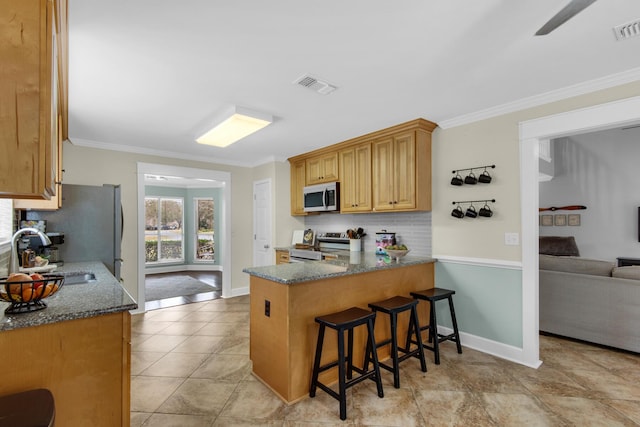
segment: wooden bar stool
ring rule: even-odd
[[[318,317],[314,319],[320,325],[319,329],[309,396],[314,397],[316,392],[316,388],[319,387],[340,402],[340,420],[346,420],[346,389],[366,379],[370,379],[376,382],[378,397],[384,397],[377,354],[369,351],[375,344],[374,331],[374,325],[375,313],[361,308],[353,307],[343,311]],[[353,365],[353,332],[354,328],[361,325],[366,325],[368,333],[367,342],[367,354],[363,368],[359,368]],[[320,366],[325,330],[326,326],[337,331],[338,353],[338,360]],[[319,373],[338,366],[338,393],[319,381],[318,377]],[[344,331],[348,331],[348,352],[345,354],[344,341]],[[373,361],[373,369],[369,371],[369,352]],[[359,373],[359,377],[353,378],[353,371]]]
[[[430,288],[432,289],[423,290],[410,293],[412,297],[418,300],[424,300],[429,301],[430,305],[429,314],[429,325],[420,328],[420,331],[428,330],[428,343],[433,342],[433,347],[423,343],[424,348],[433,351],[435,356],[435,364],[440,364],[439,348],[439,344],[445,341],[449,340],[456,343],[458,353],[462,355],[462,349],[460,341],[459,333],[452,297],[456,291],[440,288]],[[438,334],[437,329],[437,320],[435,304],[436,302],[444,299],[448,300],[454,333],[447,335]]]
[[[399,372],[399,363],[411,357],[415,357],[420,360],[422,372],[426,372],[427,370],[423,347],[420,337],[418,317],[416,308],[418,301],[410,298],[400,296],[396,296],[389,299],[369,304],[369,306],[375,312],[379,311],[390,315],[390,320],[391,338],[379,342],[375,344],[376,351],[371,353],[377,354],[377,348],[391,344],[391,350],[392,366],[379,362],[381,367],[393,373],[394,377],[394,387],[398,389],[400,385]],[[410,311],[410,317],[409,328],[407,334],[407,344],[404,348],[398,347],[397,332],[397,318],[398,314],[405,311]],[[412,342],[418,345],[414,350],[410,350],[410,343]],[[416,341],[411,341],[410,337],[412,333],[416,336]],[[368,361],[365,361],[365,369],[368,365]],[[405,353],[400,357],[399,352]],[[368,357],[369,351],[366,352]]]
[[[53,396],[49,390],[45,389],[36,389],[0,397],[0,427],[53,427],[55,419],[55,408]]]

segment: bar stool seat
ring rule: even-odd
[[[0,397],[0,427],[53,427],[55,419],[55,408],[53,396],[49,390],[45,389],[37,389],[8,395]]]
[[[377,354],[369,351],[375,343],[374,332],[374,326],[375,312],[355,307],[343,311],[316,317],[315,321],[320,324],[319,329],[309,396],[314,398],[317,386],[340,402],[340,420],[346,420],[346,389],[366,379],[370,379],[376,382],[378,397],[384,397]],[[353,328],[366,324],[368,333],[366,361],[362,369],[353,365]],[[325,330],[326,326],[337,331],[338,351],[338,360],[320,366]],[[318,377],[319,373],[338,366],[338,393],[319,381]],[[344,340],[344,331],[347,331],[348,338],[347,353],[345,353]],[[373,370],[368,370],[370,357],[373,362]],[[353,371],[361,375],[353,379]]]
[[[412,297],[418,300],[424,300],[429,301],[430,305],[429,314],[429,325],[421,327],[420,331],[428,330],[428,342],[433,344],[433,346],[423,343],[423,347],[434,352],[435,364],[440,365],[439,344],[448,340],[455,342],[458,354],[462,354],[462,349],[460,341],[459,333],[452,297],[456,292],[448,289],[434,287],[430,289],[413,292],[409,293]],[[437,333],[437,320],[435,304],[436,302],[444,299],[448,300],[454,333],[446,335]]]
[[[373,311],[389,314],[390,320],[391,338],[375,343],[376,350],[372,354],[376,354],[378,348],[391,344],[391,352],[392,366],[380,362],[380,367],[392,372],[394,376],[394,388],[400,388],[399,367],[399,363],[411,357],[419,358],[421,365],[421,370],[426,373],[427,369],[422,343],[420,339],[419,324],[416,308],[418,301],[413,299],[401,296],[396,296],[388,299],[368,304]],[[406,311],[410,311],[410,319],[406,345],[404,348],[398,347],[397,330],[397,318],[398,314]],[[411,342],[415,343],[417,347],[411,351],[410,346]],[[415,341],[411,341],[410,337],[412,333],[415,335]],[[400,357],[399,352],[405,353]],[[365,361],[365,367],[369,365]]]

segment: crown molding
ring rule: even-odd
[[[444,120],[437,122],[442,129],[446,129],[471,123],[506,114],[578,96],[640,80],[640,67],[633,69],[569,86],[518,100],[475,112]]]
[[[188,155],[177,152],[151,149],[133,146],[118,144],[107,143],[79,138],[69,137],[69,142],[76,146],[128,153],[144,155],[156,156],[160,157],[193,161],[205,163],[251,168],[273,162],[285,162],[286,158],[278,158],[273,155],[254,163],[238,162],[225,159],[215,158],[208,159],[200,156]]]

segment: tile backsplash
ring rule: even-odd
[[[10,252],[11,246],[9,245],[0,245],[0,276],[4,276],[8,275],[8,271],[10,259]]]
[[[404,212],[402,213],[379,213],[357,214],[343,214],[325,213],[305,217],[305,227],[312,229],[316,232],[344,232],[348,229],[362,227],[367,235],[363,238],[364,251],[375,251],[376,247],[375,243],[376,233],[384,230],[395,233],[398,244],[405,244],[411,251],[410,255],[431,256],[432,252],[432,241],[431,212]]]

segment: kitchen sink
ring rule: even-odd
[[[91,272],[73,272],[64,274],[65,279],[64,284],[66,285],[85,284],[97,281],[95,274]]]

